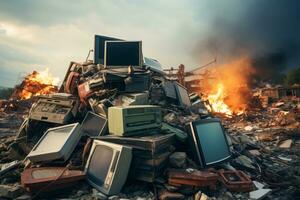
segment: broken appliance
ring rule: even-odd
[[[223,127],[220,120],[217,118],[210,118],[208,119],[203,119],[191,122],[187,126],[191,148],[192,149],[191,154],[199,165],[204,168],[216,164],[227,161],[231,156],[231,154],[226,135]]]
[[[99,115],[96,114],[92,112],[88,112],[85,117],[81,124],[81,131],[83,135],[88,135],[86,136],[93,137],[97,136],[106,135],[107,134],[108,128],[107,121],[108,121],[106,117]]]
[[[80,125],[79,123],[76,123],[57,127],[48,129],[33,148],[27,157],[30,161],[34,163],[41,162],[47,162],[51,161],[56,160],[66,161],[68,159],[78,143],[81,137]]]
[[[253,190],[253,183],[249,177],[243,172],[239,170],[229,170],[223,171],[225,170],[221,170],[218,172],[220,176],[220,180],[227,189],[233,192],[249,192]]]
[[[121,190],[127,178],[127,175],[130,167],[132,156],[132,151],[131,147],[115,144],[108,142],[98,140],[94,140],[91,148],[89,156],[86,163],[85,170],[88,182],[94,187],[100,191],[107,195],[111,195],[118,194]]]
[[[145,133],[148,130],[160,129],[162,122],[162,115],[160,106],[144,105],[136,105],[134,106],[116,106],[108,108],[108,119],[109,133],[113,135],[121,136],[125,136],[141,134]]]
[[[208,187],[211,189],[216,189],[217,182],[219,177],[218,174],[208,171],[201,171],[194,169],[185,170],[181,169],[170,169],[168,173],[168,184],[175,186],[187,186],[204,187]]]
[[[78,102],[77,98],[69,94],[63,93],[55,93],[57,94],[47,95],[41,96],[36,104],[32,106],[29,116],[30,119],[60,124],[65,124],[69,122],[72,118],[76,116],[78,109]]]
[[[155,178],[159,177],[166,167],[168,161],[168,157],[174,149],[175,138],[173,134],[154,134],[156,135],[136,136],[130,137],[126,137],[110,136],[112,135],[98,137],[99,140],[105,141],[118,144],[126,145],[132,147],[133,158],[129,174],[129,178],[148,182],[154,182]]]
[[[164,90],[167,100],[171,103],[183,108],[187,108],[191,106],[191,103],[188,92],[186,88],[176,81],[166,81],[163,85]]]
[[[33,193],[40,192],[38,191],[42,190],[45,192],[50,191],[61,189],[75,185],[78,181],[83,180],[85,179],[85,175],[83,171],[77,170],[70,170],[66,168],[62,167],[41,167],[37,168],[32,168],[26,169],[22,172],[21,177],[21,183],[24,188],[28,191]]]
[[[147,105],[148,103],[148,99],[149,97],[148,92],[143,92],[141,93],[125,93],[120,95],[114,100],[114,104],[117,106],[122,106],[139,105]]]

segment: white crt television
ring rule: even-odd
[[[99,140],[94,140],[91,149],[85,168],[85,172],[87,179],[90,184],[98,190],[107,195],[112,195],[120,193],[121,190],[126,181],[128,172],[130,167],[132,156],[132,151],[131,147],[126,146],[103,141]]]
[[[81,137],[80,125],[79,123],[76,123],[57,127],[48,129],[33,148],[31,152],[29,153],[27,157],[30,161],[34,163],[39,162],[45,162],[55,160],[60,160],[65,161],[68,159],[78,143]]]

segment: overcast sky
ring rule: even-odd
[[[51,73],[62,79],[70,61],[84,62],[89,50],[93,48],[93,40],[95,34],[117,37],[129,40],[143,40],[143,55],[159,60],[166,67],[176,67],[182,63],[191,68],[208,62],[214,58],[216,54],[214,44],[207,43],[207,39],[212,35],[219,35],[217,27],[232,27],[236,28],[241,26],[229,26],[237,23],[243,14],[261,1],[257,0],[250,1],[234,0],[187,0],[183,1],[165,0],[158,1],[148,0],[90,0],[86,1],[76,0],[0,0],[0,86],[12,86],[19,82],[22,76],[34,70],[41,70],[48,68]],[[229,39],[221,38],[219,45],[240,37],[230,32],[224,35]],[[266,9],[275,9],[267,5],[260,10],[264,13]],[[249,28],[243,33],[252,34],[253,29]],[[282,5],[279,5],[278,13],[282,11]],[[250,12],[258,16],[254,8]],[[264,2],[279,2],[265,0]],[[222,51],[227,52],[226,48]]]

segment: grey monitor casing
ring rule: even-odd
[[[27,157],[32,163],[52,161],[53,160],[61,160],[65,161],[68,159],[78,143],[81,137],[80,125],[79,123],[76,123],[57,127],[48,129],[33,148],[31,152],[29,153]],[[71,130],[65,133],[61,132],[55,132],[66,128],[71,128]]]
[[[122,189],[122,188],[126,181],[130,166],[132,158],[132,148],[130,147],[125,146],[108,142],[98,140],[94,140],[91,149],[85,168],[85,173],[87,177],[87,181],[94,187],[98,190],[102,192],[107,195],[111,195],[118,194]],[[90,179],[89,178],[88,173],[92,156],[93,156],[95,148],[99,145],[101,145],[109,147],[114,151],[112,160],[110,164],[109,170],[104,181],[104,185],[99,185],[95,183]],[[112,166],[115,161],[116,161],[115,168],[114,166],[114,171],[110,171],[112,170]],[[119,152],[119,156],[117,156],[117,152]]]

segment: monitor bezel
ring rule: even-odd
[[[114,172],[111,178],[111,181],[109,186],[107,189],[104,187],[105,181],[110,172],[113,164],[113,162],[116,158],[117,152],[119,152],[119,156],[117,159],[116,166],[118,166],[120,158],[121,152],[122,154],[123,147],[124,146],[108,142],[102,141],[95,139],[94,138],[93,143],[90,152],[90,153],[85,166],[84,173],[86,174],[86,178],[89,183],[94,187],[100,191],[104,193],[110,193],[110,192],[112,185],[116,170]],[[103,179],[103,185],[101,186],[91,180],[88,175],[88,171],[90,164],[92,158],[95,152],[96,147],[100,145],[105,146],[112,148],[113,152],[112,162],[110,164],[108,172],[106,175],[106,177],[104,181]]]
[[[109,41],[105,41],[104,54],[104,68],[108,69],[113,68],[111,69],[120,68],[126,68],[130,66],[126,65],[107,65],[107,45],[110,43],[126,43],[124,42],[131,43],[139,43],[139,65],[137,66],[135,65],[130,67],[140,68],[142,67],[144,62],[143,60],[142,45],[142,41],[111,41],[107,40]]]
[[[93,51],[94,55],[94,64],[103,64],[104,66],[105,54],[105,41],[125,41],[122,39],[111,37],[100,35],[94,35],[94,53]],[[103,56],[103,63],[100,62],[100,57],[98,57],[100,50],[97,46],[99,46],[96,41],[99,39],[103,39],[104,41],[104,46],[103,51],[104,49]]]
[[[175,81],[174,80],[174,85],[176,93],[176,94],[178,101],[179,106],[186,108],[190,107],[192,105],[191,102],[192,101],[190,101],[190,105],[187,105],[183,103],[180,93],[179,88],[180,87],[186,90],[187,92],[188,98],[189,96],[189,94],[186,87],[180,84],[179,82]],[[190,100],[190,97],[189,99]]]
[[[220,119],[216,118],[211,118],[207,119],[203,119],[195,121],[189,123],[190,127],[190,133],[191,133],[193,138],[193,142],[195,146],[195,149],[197,154],[197,158],[201,167],[205,168],[208,166],[212,166],[227,161],[232,155],[227,138],[224,127],[223,126]],[[225,157],[220,160],[209,163],[208,164],[205,160],[205,157],[202,151],[200,151],[200,149],[202,150],[201,144],[199,138],[199,137],[196,131],[196,126],[200,124],[214,123],[217,122],[220,124],[220,125],[222,129],[223,135],[228,148],[229,156]]]
[[[49,133],[50,132],[65,128],[72,127],[72,129],[68,132],[69,136],[73,134],[72,133],[81,125],[78,123],[72,123],[74,124],[70,124],[56,127],[52,128],[49,128],[43,135],[35,145],[32,149],[30,153],[28,155],[32,156],[33,155],[38,155],[42,153],[40,152],[37,153],[36,151],[39,146],[44,139],[46,138]],[[57,151],[52,150],[52,151],[50,150],[46,152],[43,152],[43,154],[52,153],[56,153]],[[60,147],[63,148],[63,147],[64,146]],[[60,150],[59,148],[58,151]]]
[[[98,135],[94,136],[91,137],[94,137],[101,136],[104,130],[107,129],[108,129],[108,120],[105,116],[96,114],[96,113],[89,111],[88,111],[83,120],[81,124],[81,131],[84,131],[82,130],[83,128],[83,124],[87,118],[89,114],[96,116],[103,119],[104,121],[105,119],[105,122],[101,130],[100,130]],[[84,134],[89,136],[91,135],[86,134],[88,133],[83,132]]]

